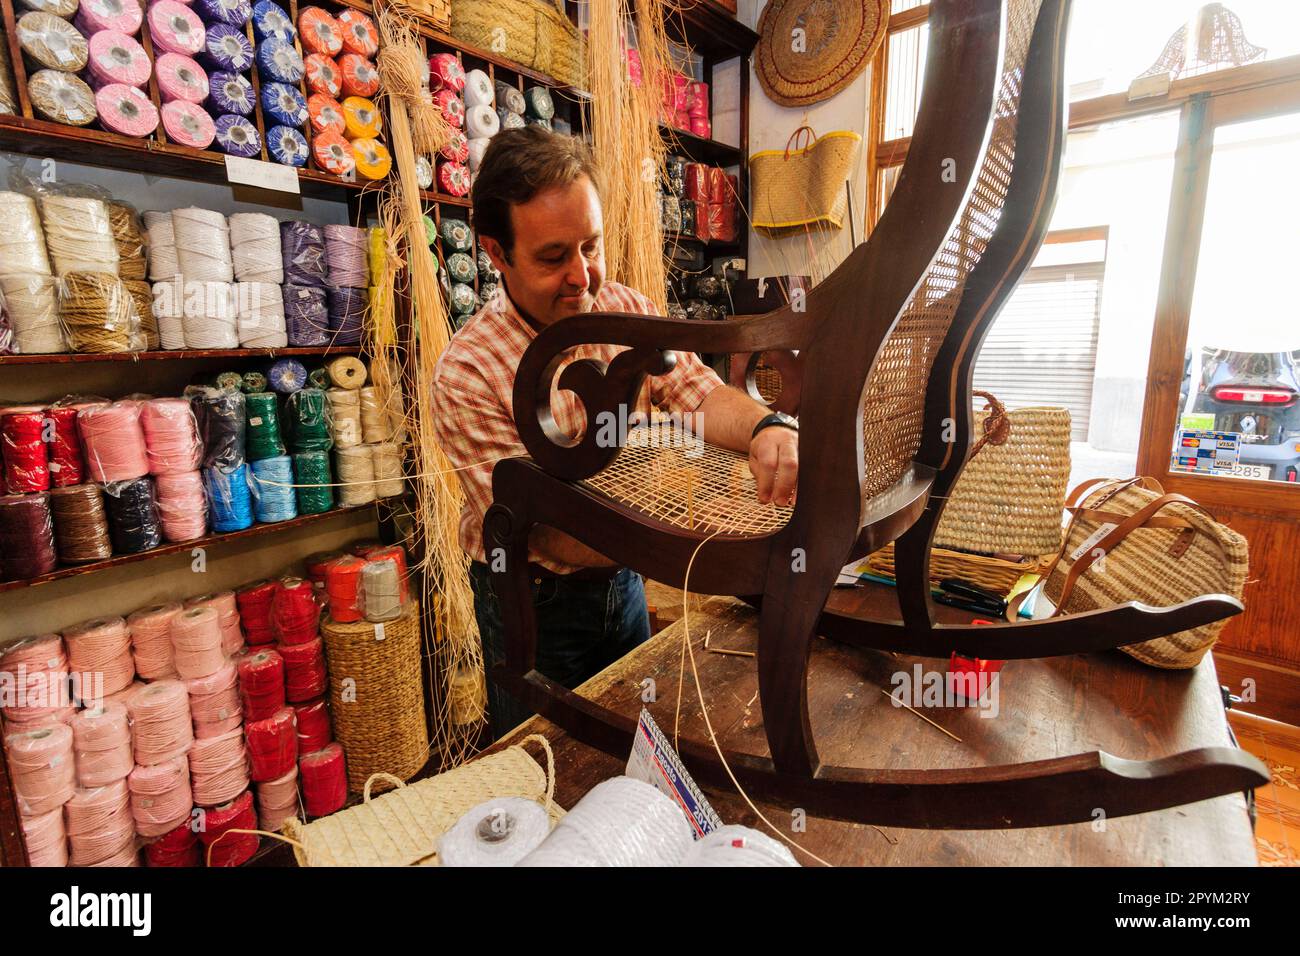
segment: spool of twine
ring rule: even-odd
[[[164,538],[170,542],[180,542],[193,540],[203,536],[207,529],[207,497],[201,474],[196,470],[159,476],[156,480],[158,510]]]
[[[57,565],[57,551],[55,543],[53,521],[48,493],[13,495],[0,497],[0,553],[4,559],[4,576],[11,580],[25,580],[52,572]]]
[[[153,299],[153,311],[158,327],[161,348],[167,350],[185,349],[183,298],[183,285],[178,274],[175,278],[153,283],[151,287]]]
[[[399,496],[404,492],[403,465],[403,456],[401,446],[389,443],[374,444],[372,454],[376,497],[383,498]]]
[[[40,67],[74,74],[86,67],[89,52],[85,37],[69,22],[48,12],[33,11],[21,15],[17,20],[16,31],[20,46],[27,58]]]
[[[486,694],[482,674],[468,668],[458,668],[450,684],[449,691],[449,702],[452,721],[457,726],[473,725],[479,723],[484,719],[486,711]]]
[[[130,686],[135,674],[134,662],[132,657],[130,635],[125,619],[115,616],[92,619],[65,630],[63,634],[71,672],[85,674],[102,674],[103,695],[114,694]]]
[[[255,854],[260,843],[260,836],[250,833],[232,833],[228,831],[255,829],[257,817],[253,807],[252,792],[247,790],[232,801],[209,810],[206,816],[206,828],[198,834],[204,846],[204,859],[210,867],[231,867],[241,865]]]
[[[20,814],[24,840],[27,849],[29,864],[33,867],[66,867],[68,861],[67,842],[63,810],[61,806],[42,814],[31,816]]]
[[[241,282],[258,282],[279,285],[284,281],[279,223],[274,217],[260,213],[237,213],[229,217],[229,233],[235,279]]]
[[[328,410],[329,406],[325,393],[320,388],[306,387],[289,396],[287,407],[289,422],[288,431],[294,452],[327,451],[332,445]]]
[[[195,207],[172,210],[173,231],[179,269],[187,281],[229,283],[234,280],[233,262],[230,245],[229,226],[225,216],[219,212]]]
[[[165,834],[183,823],[188,824],[193,803],[187,755],[183,753],[178,756],[149,766],[137,764],[128,777],[132,813],[139,835],[146,838]]]
[[[124,279],[143,281],[147,276],[146,248],[143,235],[134,209],[127,204],[116,202],[107,203],[110,227],[118,255],[118,275]]]
[[[363,442],[369,444],[387,441],[392,437],[392,426],[384,396],[379,389],[372,386],[360,388],[360,412]]]
[[[170,632],[172,620],[183,610],[180,604],[173,602],[145,607],[134,612],[126,618],[130,633],[136,672],[147,680],[157,680],[176,677]]]
[[[196,418],[189,401],[182,398],[161,398],[144,402],[140,408],[140,424],[144,435],[150,472],[156,476],[195,471],[202,464],[203,448]]]
[[[137,765],[148,766],[164,763],[185,755],[194,739],[189,705],[187,688],[180,680],[165,679],[150,684],[129,697],[127,704],[132,726],[134,755]]]
[[[344,225],[329,224],[324,227],[324,238],[330,285],[365,288],[368,284],[368,265],[367,258],[368,236],[365,229]]]
[[[367,371],[363,362],[355,356],[341,356],[332,360],[325,366],[329,383],[335,388],[348,390],[359,389],[366,383]]]
[[[279,652],[284,661],[285,675],[285,696],[288,703],[298,703],[319,697],[326,690],[326,667],[323,644],[319,637],[305,643],[281,646]]]
[[[246,457],[247,400],[244,394],[238,391],[204,388],[188,394],[194,407],[205,449],[203,464],[205,468],[232,469],[243,464]]]
[[[210,676],[222,668],[226,659],[222,649],[222,638],[219,613],[212,607],[192,607],[183,611],[172,620],[171,631],[175,668],[182,679],[190,679]]]
[[[362,442],[362,430],[359,389],[331,388],[325,393],[330,406],[331,424],[331,435],[334,447],[338,449],[354,447]]]
[[[71,708],[66,691],[68,679],[68,665],[61,636],[53,632],[22,638],[8,645],[0,659],[0,672],[8,674],[12,686],[26,691],[22,698],[10,697],[2,706],[7,727],[15,732],[21,729],[34,729],[38,723],[59,721]]]
[[[0,277],[28,275],[49,275],[51,270],[46,250],[45,239],[35,201],[30,197],[21,193],[9,191],[0,191],[0,221],[5,222],[5,229],[0,232]]]
[[[286,450],[280,429],[278,396],[272,392],[250,394],[246,397],[247,413],[246,453],[249,460],[255,461],[284,455]]]
[[[541,844],[550,831],[551,825],[547,811],[538,802],[523,797],[505,796],[483,802],[470,809],[438,840],[439,865],[457,867],[513,866]]]
[[[125,778],[103,786],[78,789],[64,807],[70,851],[69,864],[73,866],[109,865],[134,851],[135,826],[130,810],[129,792]]]
[[[373,447],[365,444],[347,448],[339,448],[335,450],[336,469],[339,483],[339,499],[342,506],[360,505],[376,500],[374,477]]]
[[[232,800],[249,787],[248,760],[242,727],[223,734],[194,740],[190,753],[191,787],[195,804],[205,807],[213,807]]]
[[[108,483],[104,486],[111,538],[115,552],[126,554],[141,553],[160,546],[163,539],[161,517],[158,509],[156,490],[153,480],[148,476],[124,481]]]
[[[228,590],[216,593],[203,595],[186,600],[186,607],[209,607],[217,612],[223,652],[227,657],[232,657],[242,649],[244,641],[240,623],[240,617],[235,591]]]
[[[123,280],[123,284],[130,295],[134,308],[131,327],[138,325],[139,335],[143,340],[143,348],[152,351],[159,350],[161,343],[158,322],[153,310],[153,295],[152,288],[146,281]]]
[[[66,724],[54,725],[8,734],[5,738],[13,787],[21,813],[25,816],[37,816],[58,808],[67,802],[75,793],[75,768],[72,731]]]
[[[295,768],[297,753],[297,741],[294,710],[283,707],[268,717],[249,723],[246,728],[247,747],[250,764],[250,777],[257,782],[265,782],[283,778]]]
[[[54,487],[62,487],[80,484],[86,480],[86,466],[77,424],[79,409],[72,405],[56,405],[45,409],[45,415],[53,424],[52,441],[48,444],[51,482]]]
[[[281,777],[255,784],[259,828],[271,832],[278,832],[286,820],[296,817],[298,808],[298,772],[296,763]]]
[[[389,621],[398,618],[402,611],[402,605],[399,582],[399,572],[395,561],[390,560],[368,561],[361,571],[361,593],[365,619],[371,622]]]
[[[79,410],[77,421],[90,478],[100,482],[120,482],[144,476],[149,470],[146,442],[140,420],[140,404],[129,400],[108,404],[94,404]]]
[[[181,273],[176,251],[174,230],[170,211],[145,211],[142,216],[147,236],[149,278],[153,281],[165,281]]]
[[[40,116],[58,123],[74,126],[85,126],[94,121],[98,115],[94,91],[75,74],[49,69],[44,69],[28,75],[28,92],[32,107]]]
[[[103,560],[113,556],[107,517],[100,487],[93,484],[82,484],[53,489],[50,495],[50,505],[53,516],[58,559],[65,564],[77,564]]]
[[[104,272],[71,271],[62,273],[59,288],[59,308],[73,351],[88,354],[104,354],[131,351],[132,318],[137,308],[127,287],[115,274]]]
[[[190,697],[190,706],[196,739],[219,736],[241,727],[243,718],[237,681],[235,662],[229,660],[226,665],[215,674],[205,678],[197,678],[186,682]]]
[[[66,351],[68,346],[63,326],[59,318],[58,305],[59,280],[49,274],[13,274],[0,276],[0,288],[14,333],[15,342],[21,354],[51,354]]]
[[[299,756],[314,752],[326,746],[332,739],[332,733],[327,706],[323,697],[318,699],[295,704],[293,706],[297,728]]]
[[[233,284],[213,281],[201,282],[190,281],[186,276],[185,287],[187,291],[185,299],[182,319],[185,347],[191,349],[232,349],[238,347],[238,319],[236,307],[236,293]]]
[[[69,722],[73,734],[78,783],[81,788],[93,788],[125,780],[134,766],[127,707],[119,701],[105,701],[101,705],[76,713]]]
[[[328,451],[309,451],[293,455],[293,470],[298,512],[303,515],[318,514],[330,510],[334,504],[332,481]]]
[[[62,277],[73,272],[104,273],[114,276],[118,275],[118,254],[107,205],[103,200],[52,193],[41,197],[42,219],[46,242],[56,274]]]
[[[247,348],[281,348],[288,344],[287,332],[282,293],[279,285],[263,282],[238,282],[235,287],[237,323],[237,333],[241,346]],[[261,379],[261,388],[246,388],[245,391],[263,391],[267,388],[265,377],[258,373],[245,373],[258,375]]]

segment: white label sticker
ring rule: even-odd
[[[300,194],[299,178],[295,167],[235,156],[227,155],[225,159],[228,182],[247,185],[295,194]]]
[[[1076,561],[1083,555],[1088,553],[1118,525],[1111,523],[1103,523],[1083,542],[1071,553],[1071,560]]]
[[[263,419],[259,416],[254,416],[249,418],[248,422],[250,426],[258,427],[262,425]]]
[[[385,625],[381,622],[379,623],[375,623],[374,627],[375,641],[381,641],[385,640]]]

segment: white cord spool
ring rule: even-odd
[[[238,341],[243,348],[278,348],[287,346],[287,335],[282,293],[279,285],[269,282],[236,282],[235,288]]]
[[[229,216],[229,240],[231,248],[234,277],[241,282],[252,282],[282,284],[284,280],[280,229],[279,222],[272,216],[260,213],[239,213]],[[281,301],[281,314],[284,307]]]
[[[335,455],[338,480],[342,485],[339,490],[339,502],[345,506],[365,504],[376,500],[372,446],[363,444],[348,448],[336,448]]]
[[[466,108],[483,105],[495,108],[495,93],[492,81],[484,71],[479,69],[472,69],[467,72],[463,96]]]
[[[228,224],[225,216],[219,212],[195,207],[172,210],[172,217],[179,271],[190,281],[231,283],[234,278]]]
[[[800,865],[786,846],[770,836],[752,828],[736,825],[726,825],[705,835],[695,842],[681,865],[689,867],[796,867]]]
[[[185,348],[184,304],[183,283],[180,275],[175,275],[166,280],[153,283],[152,287],[153,299],[153,311],[158,326],[161,347],[165,350],[179,350]]]
[[[550,831],[550,819],[545,809],[535,801],[520,797],[503,797],[481,803],[470,809],[441,838],[438,849],[439,862],[442,866],[461,867],[481,867],[514,866],[543,842]]]
[[[500,120],[496,112],[492,107],[485,105],[466,108],[466,134],[470,140],[490,138],[500,131]]]
[[[4,222],[4,228],[0,235],[0,277],[15,275],[49,275],[51,270],[46,251],[46,243],[35,201],[30,197],[16,192],[0,191],[0,222]]]
[[[56,274],[63,276],[71,272],[96,272],[117,275],[119,256],[116,243],[111,228],[107,204],[101,200],[83,197],[52,194],[41,198],[42,220],[46,242]]]
[[[145,211],[142,216],[146,231],[148,255],[149,277],[154,282],[167,280],[181,272],[175,246],[175,239],[171,211]]]
[[[57,303],[58,279],[48,274],[13,274],[0,277],[0,286],[10,318],[19,352],[23,354],[47,354],[68,351],[68,345],[59,315]]]
[[[232,283],[215,281],[193,281],[184,275],[182,283],[184,291],[183,314],[184,340],[186,349],[233,349],[239,346],[234,289]]]
[[[624,775],[599,783],[562,819],[543,843],[520,862],[519,866],[679,866],[693,845],[693,831],[683,812],[674,802],[651,785]]]
[[[476,173],[480,166],[484,155],[490,142],[490,138],[473,138],[468,140],[468,164],[471,172]]]

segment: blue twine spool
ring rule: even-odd
[[[306,100],[301,92],[296,87],[283,83],[266,83],[261,88],[261,101],[264,112],[277,124],[289,127],[300,127],[308,121],[308,110]]]
[[[268,37],[257,46],[256,59],[259,73],[263,78],[271,81],[295,84],[302,80],[305,73],[305,66],[301,55],[291,42],[275,37]]]
[[[252,494],[257,520],[262,523],[271,523],[288,520],[297,517],[297,508],[291,457],[284,455],[251,462],[252,478]]]
[[[245,529],[253,525],[253,509],[247,465],[241,464],[232,469],[204,468],[204,481],[209,501],[210,522],[214,531],[223,533]]]
[[[251,17],[252,9],[250,0],[196,0],[197,12],[205,23],[209,24],[222,23],[237,27],[243,27]]]
[[[291,43],[296,35],[296,29],[286,10],[271,0],[260,0],[252,8],[252,21],[256,38],[260,42],[272,37],[287,41]]]
[[[276,361],[271,365],[267,373],[268,386],[275,392],[286,395],[293,393],[305,387],[308,379],[308,373],[303,363],[296,359],[290,358],[284,358]]]
[[[273,127],[267,131],[266,138],[269,154],[274,161],[281,164],[297,167],[305,167],[309,153],[307,142],[303,134],[295,129],[282,125]]]

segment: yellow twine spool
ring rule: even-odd
[[[152,351],[160,350],[161,345],[157,320],[153,312],[153,300],[152,289],[149,282],[123,279],[123,283],[131,296],[145,349]]]
[[[346,137],[351,140],[366,138],[372,139],[380,134],[382,127],[382,121],[379,109],[372,100],[358,96],[349,96],[343,100],[342,105],[344,117]]]
[[[390,153],[384,145],[373,138],[361,137],[351,141],[352,150],[354,155],[358,175],[368,180],[379,180],[385,178],[391,170],[392,160]]]
[[[118,273],[121,278],[128,280],[144,280],[147,276],[147,267],[144,238],[135,211],[131,206],[117,202],[109,202],[108,209],[110,227],[118,252]]]
[[[61,314],[74,352],[97,354],[131,351],[130,332],[135,305],[127,287],[116,275],[98,272],[71,272],[61,277],[59,296]]]
[[[359,358],[352,356],[341,356],[328,363],[326,368],[331,384],[341,389],[360,389],[366,382],[367,371],[365,365]]]

